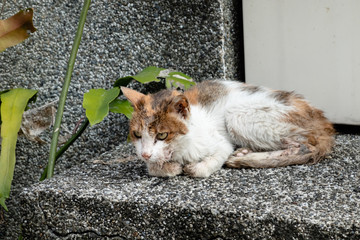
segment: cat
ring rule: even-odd
[[[334,143],[334,127],[324,116],[323,112],[313,107],[301,96],[292,92],[273,90],[264,87],[233,81],[208,80],[202,82],[183,92],[172,90],[162,90],[154,94],[145,95],[139,92],[125,87],[121,88],[122,92],[131,103],[134,109],[130,124],[130,137],[136,149],[137,155],[146,162],[149,174],[153,176],[168,177],[174,176],[184,173],[193,177],[208,177],[224,165],[234,168],[261,168],[278,167],[296,164],[317,163],[330,152]]]

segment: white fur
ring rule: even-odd
[[[228,87],[230,92],[227,97],[224,116],[227,128],[234,144],[252,148],[252,149],[271,150],[279,149],[281,145],[281,139],[285,138],[293,127],[292,125],[283,121],[284,116],[294,108],[294,107],[285,105],[275,100],[271,95],[271,90],[264,88],[257,92],[251,93],[242,90],[239,87],[242,83],[232,82],[224,82],[223,84]],[[238,134],[231,134],[235,132]]]
[[[134,143],[135,146],[137,151],[137,155],[142,158],[145,162],[156,163],[154,162],[161,164],[164,162],[169,161],[171,158],[172,152],[169,148],[168,144],[165,143],[165,141],[157,141],[154,136],[150,136],[148,132],[147,128],[145,128],[142,133],[142,137],[136,141]],[[141,155],[145,154],[151,156],[149,159],[146,159]]]
[[[189,164],[194,176],[199,177],[207,177],[212,173],[220,169],[228,157],[233,151],[233,146],[224,126],[224,120],[221,114],[215,112],[219,110],[215,108],[210,112],[203,108],[198,106],[191,106],[191,114],[190,118],[187,122],[187,126],[189,130],[188,134],[180,137],[173,143],[177,146],[173,154],[173,160],[185,164]]]
[[[177,148],[174,150],[173,159],[184,164],[191,163],[189,168],[193,175],[199,177],[206,177],[222,167],[222,166],[231,154],[236,146],[251,147],[252,149],[273,150],[279,149],[281,145],[281,141],[284,137],[288,136],[292,126],[281,119],[294,107],[284,105],[277,101],[271,96],[271,90],[263,88],[259,91],[252,93],[243,90],[242,83],[237,82],[227,81],[228,82],[219,82],[227,87],[228,93],[209,107],[195,106],[190,107],[191,116],[187,123],[190,132],[178,139],[176,144]]]

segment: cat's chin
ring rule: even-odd
[[[170,157],[162,159],[150,160],[151,161],[147,160],[147,162],[145,159],[145,162],[155,164],[163,165],[163,164],[171,161],[171,155]]]
[[[172,159],[172,152],[170,153],[166,156],[167,157],[154,159],[147,160],[140,156],[139,157],[140,159],[146,163],[155,164],[157,164],[161,166],[165,163],[170,162]]]

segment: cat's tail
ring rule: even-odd
[[[253,152],[250,150],[245,148],[241,148],[234,152],[228,159],[225,163],[226,167],[237,168],[268,168],[288,166],[288,165],[303,164],[307,163],[312,156],[312,153],[303,145],[300,147],[295,147],[282,150],[263,152]]]
[[[335,131],[331,124],[329,123],[328,125],[320,129],[316,130],[312,132],[308,135],[308,139],[306,144],[312,153],[312,154],[308,162],[308,163],[313,164],[314,164],[322,160],[326,155],[330,153],[334,144],[334,137]]]
[[[259,152],[253,152],[249,149],[245,148],[241,148],[235,151],[228,159],[225,163],[226,166],[234,168],[266,168],[281,167],[290,165],[305,164],[314,164],[322,160],[331,150],[334,141],[332,136],[328,134],[325,134],[313,139],[312,137],[311,142],[305,143],[293,143],[292,145],[285,149],[273,151]],[[316,139],[316,143],[313,145],[315,139]]]
[[[245,167],[261,168],[278,167],[299,164],[314,164],[322,160],[325,156],[331,152],[332,147],[334,144],[334,137],[335,131],[332,124],[325,118],[322,111],[311,107],[304,101],[300,106],[300,110],[287,115],[286,121],[292,124],[295,128],[295,133],[287,144],[284,145],[284,149],[264,152],[253,152],[249,149],[239,149],[232,154],[225,163],[228,167],[238,168]]]
[[[310,151],[311,155],[307,163],[314,164],[322,160],[326,155],[330,153],[332,148],[334,144],[334,137],[335,131],[332,124],[324,115],[323,111],[322,111],[311,106],[303,99],[294,99],[294,104],[298,111],[288,114],[287,119],[289,123],[293,124],[300,129],[304,130],[304,133],[302,135],[304,140],[299,142],[305,145]]]

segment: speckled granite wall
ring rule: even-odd
[[[239,48],[237,27],[240,23],[232,16],[238,12],[239,2],[234,3],[230,0],[200,0],[188,1],[184,0],[148,1],[120,0],[122,1],[92,1],[78,54],[64,114],[62,136],[73,130],[77,122],[84,114],[82,107],[82,94],[92,88],[109,88],[118,77],[134,74],[151,65],[168,68],[175,68],[199,80],[210,78],[230,78],[241,79],[244,74],[238,62],[240,58],[238,52],[233,50]],[[33,107],[39,106],[57,99],[60,94],[68,60],[83,2],[74,0],[58,1],[26,1],[18,0],[17,5],[34,8],[34,24],[37,29],[33,36],[21,44],[0,53],[0,89],[20,87],[39,90],[37,103]],[[48,143],[43,146],[20,137],[17,149],[17,161],[11,196],[7,203],[10,211],[7,213],[0,209],[0,240],[7,236],[12,240],[19,230],[18,194],[24,186],[28,186],[37,181],[48,157],[50,130],[41,137]],[[81,139],[69,150],[56,167],[56,173],[97,156],[101,153],[114,149],[118,144],[126,140],[127,132],[127,120],[122,116],[111,114],[100,124],[88,129]],[[1,18],[6,18],[16,13],[17,9],[14,2],[7,1]]]

